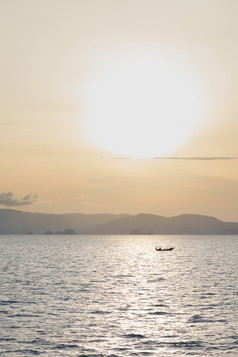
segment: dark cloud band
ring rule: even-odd
[[[217,160],[234,160],[238,159],[238,157],[155,157],[152,159],[157,160],[202,160],[206,161]]]
[[[101,158],[99,159],[108,160],[185,160],[204,161],[223,160],[237,160],[238,158],[238,157],[217,157],[213,156],[215,157],[161,157],[143,158],[125,157],[111,157],[107,158],[107,157]]]

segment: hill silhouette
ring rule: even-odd
[[[35,234],[43,234],[48,231],[49,232],[54,232],[58,231],[63,232],[68,229],[70,229],[78,233],[87,228],[98,224],[102,224],[124,215],[104,214],[93,214],[89,215],[80,213],[58,214],[32,213],[15,210],[7,209],[0,209],[0,234],[24,234],[27,232],[32,232]]]
[[[73,231],[77,234],[172,234],[195,235],[205,235],[226,234],[238,235],[238,222],[225,222],[213,217],[203,215],[189,214],[184,214],[172,217],[167,217],[150,214],[141,213],[136,215],[120,214],[83,214],[79,213],[67,214],[54,214],[32,213],[8,209],[0,209],[0,234],[24,234],[28,232],[36,234],[45,234],[45,232],[60,232]]]
[[[127,234],[137,230],[143,233],[152,232],[155,234],[203,234],[238,234],[238,223],[234,222],[224,222],[213,217],[191,214],[187,214],[171,217],[166,217],[143,213],[133,216],[118,218],[106,223],[87,228],[83,233],[92,234]]]

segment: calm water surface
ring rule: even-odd
[[[0,236],[0,356],[7,356],[120,356],[238,356],[238,291],[237,280],[238,236]],[[174,246],[174,250],[170,252],[155,252],[155,245]]]

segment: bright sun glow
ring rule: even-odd
[[[90,91],[89,114],[87,121],[89,135],[90,139],[97,147],[119,155],[137,157],[151,157],[169,154],[179,148],[191,134],[202,117],[202,107],[201,98],[190,75],[182,68],[166,60],[160,60],[150,57],[138,57],[115,61],[96,84],[92,86]]]

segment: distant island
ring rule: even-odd
[[[48,235],[73,235],[77,233],[73,230],[68,228],[68,229],[63,230],[65,231],[59,231],[53,232],[49,230],[48,230],[43,234]]]
[[[203,215],[191,214],[184,214],[172,217],[166,217],[157,215],[142,213],[134,215],[124,214],[83,214],[79,213],[65,214],[56,214],[32,213],[8,209],[0,209],[0,234],[44,234],[48,235],[55,234],[59,235],[90,234],[100,235],[111,234],[115,234],[148,235],[155,234],[174,235],[172,234],[185,235],[238,235],[238,222],[225,222],[213,217]]]

